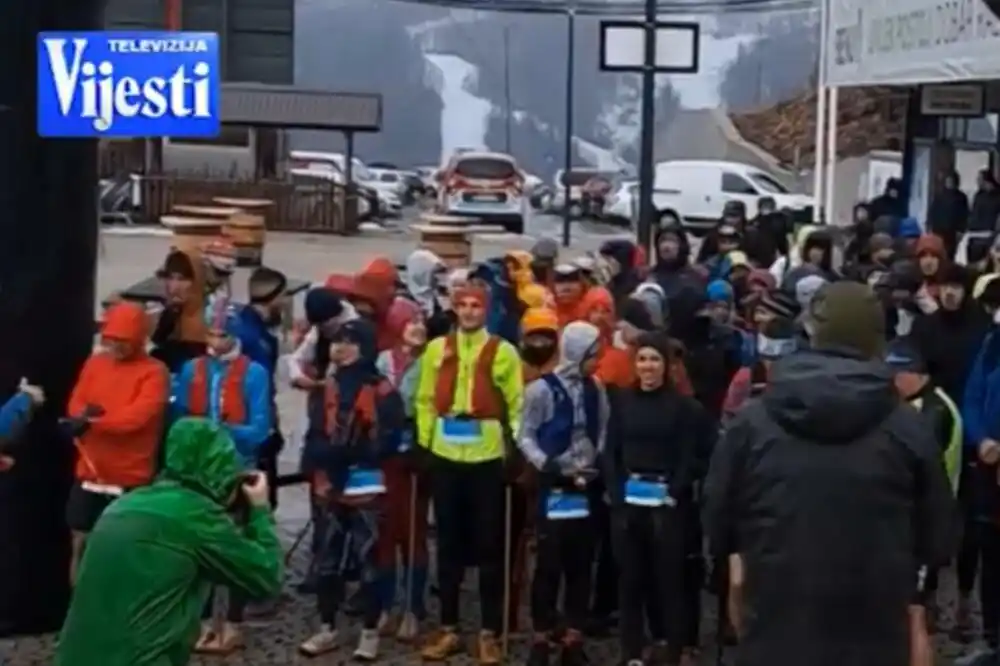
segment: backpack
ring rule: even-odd
[[[562,455],[571,445],[572,430],[575,426],[575,410],[571,396],[560,379],[554,373],[549,373],[539,378],[546,383],[553,396],[553,418],[540,426],[538,436],[540,445],[545,453],[552,458]],[[600,407],[600,395],[597,383],[593,378],[585,377],[583,381],[583,405],[586,418],[585,431],[596,448],[600,435],[599,411]],[[547,450],[546,444],[550,444],[557,443],[559,450]]]

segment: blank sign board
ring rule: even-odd
[[[601,71],[637,72],[644,70],[645,62],[646,26],[640,21],[602,21],[600,37]],[[656,22],[655,34],[656,52],[654,70],[660,73],[697,73],[699,64],[700,32],[698,23]]]

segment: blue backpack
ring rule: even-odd
[[[541,377],[552,393],[554,402],[553,416],[539,427],[537,432],[539,446],[544,453],[551,458],[557,458],[568,450],[572,442],[572,433],[575,426],[575,410],[571,396],[560,379],[552,372]],[[583,403],[586,420],[585,428],[588,436],[596,448],[600,437],[599,411],[600,407],[600,391],[594,378],[585,377],[583,381]]]

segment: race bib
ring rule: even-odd
[[[553,490],[546,498],[546,517],[550,520],[580,519],[590,517],[588,498],[582,493]]]
[[[457,445],[462,445],[477,444],[481,442],[482,436],[481,424],[478,420],[472,419],[461,419],[445,417],[441,419],[441,432],[443,441],[448,444]]]
[[[636,476],[632,476],[625,483],[625,502],[629,505],[651,507],[674,506],[676,502],[669,494],[669,489],[666,482],[646,480]]]
[[[386,490],[383,474],[381,470],[377,469],[372,469],[350,468],[343,492],[343,496],[350,497],[384,494]]]
[[[108,496],[117,497],[123,495],[124,491],[123,487],[86,481],[82,481],[80,487],[84,490],[90,493]]]

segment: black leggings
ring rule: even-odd
[[[981,553],[982,527],[981,523],[977,522],[970,511],[966,510],[960,547],[956,559],[957,580],[958,590],[961,595],[968,597],[974,591],[978,571]]]
[[[626,661],[641,659],[645,640],[644,627],[649,623],[650,633],[655,640],[665,640],[668,646],[667,663],[676,662],[684,645],[688,623],[685,619],[684,570],[685,555],[683,510],[666,507],[649,508],[626,505],[615,511],[613,530],[620,575],[620,642],[622,658]],[[655,600],[650,604],[650,595],[655,595]]]
[[[436,521],[439,592],[442,626],[455,627],[459,624],[459,593],[467,564],[478,564],[482,628],[498,634],[502,631],[504,519],[505,501],[503,466],[500,460],[481,463],[458,463],[436,458],[433,463],[431,488]],[[468,538],[471,542],[474,558],[470,558]]]
[[[237,624],[243,622],[246,600],[240,595],[230,588],[228,591],[228,602],[225,617],[226,622]],[[203,610],[203,619],[209,620],[214,618],[214,611],[216,599],[216,593],[217,587],[213,586],[210,591],[207,601]]]
[[[536,633],[547,633],[555,629],[560,586],[564,582],[563,610],[567,628],[581,630],[585,625],[588,613],[594,534],[593,517],[549,520],[541,510],[537,525],[537,541],[536,560],[531,593],[531,608],[533,628]]]

